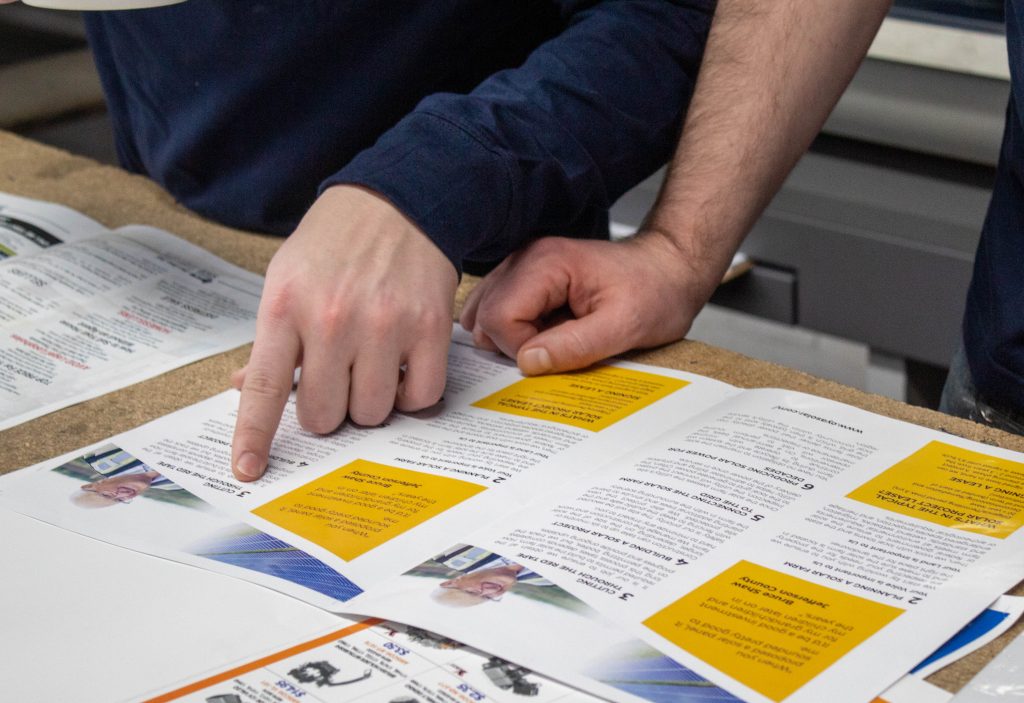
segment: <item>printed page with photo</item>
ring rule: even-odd
[[[239,521],[325,564],[361,593],[343,609],[404,622],[465,642],[597,695],[616,700],[655,699],[672,685],[750,701],[816,701],[827,691],[839,701],[865,700],[883,690],[1024,575],[1024,464],[1019,456],[803,394],[773,390],[743,391],[699,376],[620,362],[573,373],[525,380],[508,361],[473,348],[458,333],[449,355],[448,389],[443,403],[419,414],[395,414],[380,428],[345,427],[324,438],[299,430],[291,403],[275,443],[267,478],[252,484],[236,483],[230,472],[229,455],[237,393],[225,393],[107,441],[155,473]],[[49,517],[13,485],[5,500],[24,513]],[[61,524],[74,528],[73,506],[64,505]],[[55,467],[43,466],[25,475],[27,481]]]
[[[193,563],[196,545],[157,539],[166,523],[149,517],[153,497],[172,495],[156,485],[172,485],[233,524],[245,524],[263,540],[277,540],[318,568],[335,574],[325,592],[340,601],[401,572],[409,564],[449,545],[452,539],[497,516],[513,512],[561,482],[580,480],[612,455],[661,434],[677,418],[695,414],[738,391],[730,386],[696,376],[626,364],[598,367],[586,373],[543,379],[523,379],[509,360],[474,348],[460,331],[450,349],[446,396],[439,406],[417,414],[393,414],[381,428],[363,428],[348,424],[327,437],[299,429],[291,398],[275,440],[267,477],[255,483],[236,482],[230,470],[230,444],[238,401],[237,391],[225,393],[73,454],[18,473],[1,497],[12,509],[106,541]],[[70,459],[82,463],[107,451],[145,468],[154,485],[137,475],[126,477],[83,475],[75,482],[61,477]],[[124,509],[117,499],[133,503],[130,509],[84,510],[85,501]],[[120,523],[128,518],[153,524],[144,531]],[[508,402],[513,412],[492,409]],[[340,602],[326,606],[341,611]]]
[[[102,443],[35,467],[0,477],[0,505],[62,528],[99,540],[265,586],[329,611],[339,611],[347,600],[360,592],[358,587],[328,565],[283,540],[228,515],[169,480],[113,443]]]
[[[513,563],[518,573],[536,574],[645,644],[746,701],[863,701],[871,698],[908,671],[1024,575],[1024,457],[800,393],[756,389],[738,395],[598,470],[584,482],[563,485],[524,510],[465,536],[459,542]],[[587,662],[568,672],[552,669],[567,664],[565,651],[577,651],[597,660],[600,639],[582,628],[558,627],[535,641],[528,631],[535,619],[509,609],[503,596],[526,588],[495,571],[484,580],[441,570],[437,589],[416,588],[423,566],[353,602],[352,610],[434,629],[580,686],[580,673],[602,681],[611,678]],[[469,602],[476,595],[476,607],[453,609],[454,601]],[[438,597],[439,589],[469,591],[461,595]],[[486,598],[488,588],[503,595],[500,604]],[[616,651],[606,662],[629,660]],[[496,618],[481,628],[480,617]]]
[[[110,230],[94,220],[70,208],[60,205],[16,196],[0,191],[0,261],[19,256],[27,256],[58,245],[109,234]]]
[[[476,349],[459,330],[448,356],[448,383],[442,403],[418,414],[393,413],[381,427],[365,428],[347,424],[329,436],[319,436],[300,430],[292,396],[273,444],[268,475],[254,483],[237,482],[230,471],[230,446],[239,394],[232,390],[110,440],[186,489],[230,515],[281,538],[334,567],[364,590],[402,570],[410,561],[446,548],[455,536],[477,529],[482,522],[517,510],[560,483],[581,481],[610,457],[657,437],[683,417],[695,415],[738,391],[733,387],[694,375],[618,362],[575,374],[525,380],[506,358]]]

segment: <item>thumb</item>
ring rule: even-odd
[[[599,308],[583,317],[564,321],[545,330],[522,345],[517,354],[517,363],[521,371],[527,375],[564,372],[584,368],[629,348],[631,341],[624,332],[618,329],[621,325],[621,318],[607,308]]]

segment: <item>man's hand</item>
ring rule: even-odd
[[[736,249],[818,130],[861,61],[892,0],[719,0],[694,95],[688,110],[681,140],[655,207],[647,219],[647,231],[622,243],[543,239],[506,260],[484,280],[467,301],[461,321],[480,347],[500,350],[516,360],[523,373],[534,374],[579,368],[631,348],[649,347],[681,338],[719,281]]]
[[[369,190],[352,186],[336,186],[324,191],[271,261],[258,314],[255,342],[248,366],[236,378],[242,390],[232,449],[233,474],[241,481],[258,479],[266,469],[270,446],[292,386],[294,368],[302,366],[297,399],[297,418],[304,429],[318,433],[332,432],[348,417],[360,425],[379,425],[394,408],[409,412],[435,404],[443,393],[454,294],[457,283],[457,272],[442,252],[417,227],[385,200]]]
[[[578,369],[629,349],[652,347],[682,338],[721,277],[720,267],[689,260],[669,236],[650,231],[623,242],[582,241],[553,237],[541,239],[507,258],[470,293],[459,322],[472,333],[477,346],[502,352],[515,360],[522,371],[529,375]]]

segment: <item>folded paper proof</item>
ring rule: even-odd
[[[315,436],[299,429],[292,398],[285,411],[264,479],[239,484],[230,471],[230,444],[239,394],[225,393],[78,452],[82,458],[112,446],[148,468],[146,494],[100,510],[84,510],[68,500],[68,478],[58,475],[67,458],[41,465],[5,485],[4,501],[16,510],[126,545],[132,529],[114,524],[162,494],[157,477],[179,486],[228,520],[283,543],[352,585],[329,608],[403,623],[458,640],[595,695],[614,700],[697,700],[713,691],[718,700],[859,703],[879,695],[1024,575],[1024,457],[801,393],[770,389],[744,390],[692,374],[617,361],[577,373],[524,380],[509,361],[474,348],[467,336],[457,332],[449,354],[445,401],[419,414],[394,414],[378,429],[345,426],[330,436]],[[165,552],[198,556],[191,542]],[[45,481],[62,487],[51,495],[32,487]]]

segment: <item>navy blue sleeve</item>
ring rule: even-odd
[[[612,0],[604,2],[562,2],[568,25],[561,34],[538,47],[521,66],[492,75],[467,95],[442,93],[429,96],[370,147],[322,184],[321,190],[337,183],[361,184],[382,194],[426,232],[461,272],[463,261],[497,261],[533,237],[546,235],[595,236],[607,227],[607,209],[617,197],[670,158],[694,84],[715,0]]]

